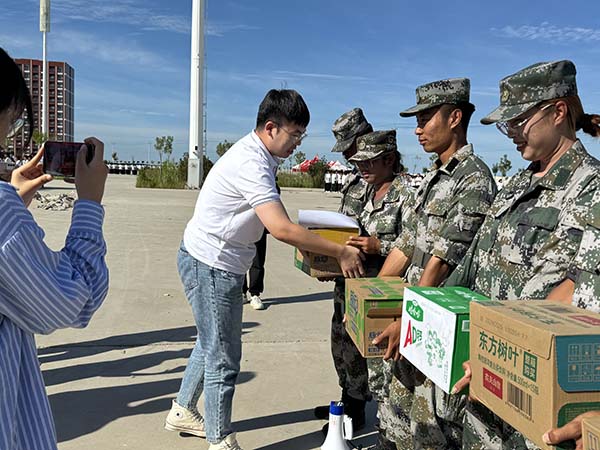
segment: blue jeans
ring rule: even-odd
[[[188,253],[182,243],[178,255],[178,269],[188,301],[192,309],[198,333],[196,342],[188,362],[177,398],[177,404],[191,410],[196,410],[199,398],[204,390],[205,422],[208,443],[217,443],[233,432],[231,424],[232,404],[236,380],[240,369],[242,320],[242,290],[243,274],[236,274],[211,267],[197,260]]]

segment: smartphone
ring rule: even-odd
[[[48,141],[44,143],[43,172],[49,174],[55,177],[73,178],[75,175],[76,159],[79,151],[84,144],[87,148],[86,162],[89,164],[94,157],[94,147],[90,144],[74,142],[68,142]]]

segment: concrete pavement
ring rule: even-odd
[[[177,391],[195,336],[194,322],[177,274],[175,258],[184,227],[192,214],[197,191],[135,189],[135,177],[110,175],[104,201],[106,211],[105,234],[108,246],[107,260],[110,270],[110,289],[108,297],[87,328],[82,330],[61,330],[51,335],[38,337],[39,355],[56,422],[60,450],[91,448],[104,450],[121,449],[163,450],[168,449],[207,449],[208,445],[204,439],[181,436],[163,429],[164,418]],[[248,304],[244,308],[242,367],[234,400],[233,420],[243,449],[275,450],[279,449],[302,450],[319,448],[323,440],[320,430],[324,422],[315,420],[311,414],[314,406],[339,398],[340,393],[329,350],[329,327],[332,310],[332,283],[318,283],[292,266],[292,248],[269,237],[268,242],[264,299],[268,309],[255,312]],[[292,218],[296,221],[298,209],[337,209],[340,195],[312,190],[283,189],[282,198]],[[61,249],[70,219],[70,212],[44,211],[34,207],[30,209],[46,232],[46,241],[52,249]],[[374,407],[371,403],[368,430],[353,442],[367,447],[374,442]],[[43,193],[67,192],[71,188],[60,182],[53,182]]]

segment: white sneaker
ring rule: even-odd
[[[238,443],[236,439],[236,433],[232,433],[217,444],[210,444],[209,449],[207,450],[242,450]]]
[[[204,419],[198,412],[189,410],[180,405],[173,400],[171,409],[165,421],[165,429],[172,431],[176,431],[194,435],[196,436],[205,438],[206,436]]]
[[[263,303],[259,295],[251,295],[250,300],[250,304],[254,310],[264,310],[266,307]]]
[[[247,293],[243,293],[242,298],[243,296],[243,304],[246,304],[250,302],[250,298],[251,296],[249,292],[245,292]]]

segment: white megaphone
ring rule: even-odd
[[[352,419],[344,414],[344,407],[342,402],[337,402],[333,401],[330,403],[329,424],[328,432],[324,442],[321,447],[321,450],[352,450],[345,441],[353,438],[353,432]]]

